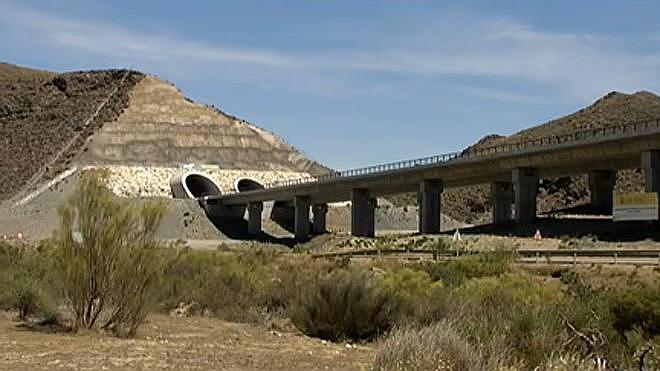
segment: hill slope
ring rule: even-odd
[[[315,174],[327,171],[325,167],[308,159],[273,134],[210,107],[194,103],[186,98],[172,85],[156,78],[136,71],[116,70],[72,72],[59,74],[20,67],[2,63],[0,67],[0,163],[0,202],[29,190],[73,166],[100,165],[120,165],[174,167],[182,163],[216,164],[222,169],[277,170]]]

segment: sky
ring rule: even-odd
[[[55,71],[109,68],[130,68],[148,72],[176,84],[190,99],[209,104],[279,135],[306,155],[333,168],[344,169],[457,151],[491,133],[507,134],[571,113],[611,91],[632,92],[644,90],[660,93],[660,1],[568,0],[543,1],[317,0],[248,0],[234,1],[126,0],[68,1],[0,0],[0,61]]]

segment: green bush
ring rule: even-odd
[[[209,314],[227,320],[242,322],[257,322],[261,320],[261,314],[268,306],[270,288],[273,284],[271,279],[276,253],[269,249],[255,248],[242,253],[229,253],[214,251],[183,249],[173,251],[164,270],[165,280],[159,289],[158,296],[161,310],[170,310],[181,304],[188,304],[193,314]]]
[[[14,246],[3,242],[0,246],[0,266],[4,267],[0,274],[0,308],[17,311],[19,319],[24,321],[31,317],[51,317],[55,311],[56,305],[55,289],[52,272],[53,264],[52,260],[46,252],[31,246]]]
[[[461,257],[451,261],[433,263],[428,266],[428,270],[429,274],[433,280],[441,280],[446,286],[457,286],[469,279],[474,278],[493,276],[498,276],[510,270],[510,265],[515,257],[515,252],[503,249],[490,252],[486,252],[468,256]]]
[[[393,322],[393,300],[382,287],[380,281],[364,270],[356,267],[352,267],[348,269],[337,269],[314,280],[310,280],[308,284],[302,286],[288,307],[288,313],[294,325],[306,335],[333,341],[337,341],[346,339],[359,341],[372,339],[390,328]]]
[[[432,295],[439,295],[442,288],[442,282],[438,281],[433,281],[426,272],[403,267],[399,267],[388,270],[385,274],[382,281],[383,288],[394,300],[397,305],[397,312],[406,317],[415,317],[421,302],[426,302]]]
[[[57,267],[61,280],[64,299],[74,315],[73,329],[86,328],[100,328],[124,336],[132,336],[144,320],[153,300],[154,288],[158,283],[161,267],[156,250],[159,245],[154,236],[166,209],[162,203],[149,203],[139,208],[121,203],[102,185],[97,174],[88,174],[82,178],[78,190],[60,210],[60,226],[57,237]]]
[[[619,333],[623,335],[627,332],[636,329],[646,338],[650,338],[660,335],[660,285],[652,285],[636,283],[625,288],[610,291],[606,296],[608,306],[613,318],[613,325]]]

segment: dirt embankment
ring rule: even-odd
[[[20,68],[15,66],[0,64],[0,200],[9,198],[25,187],[35,175],[40,174],[41,181],[52,178],[68,166],[72,158],[80,152],[85,142],[103,123],[115,120],[127,105],[129,90],[144,77],[141,73],[123,70],[92,71],[57,74]]]

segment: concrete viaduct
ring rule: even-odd
[[[360,237],[373,237],[375,232],[374,217],[377,197],[417,191],[419,211],[419,232],[423,234],[439,233],[441,226],[442,194],[444,189],[480,184],[491,184],[493,223],[500,223],[512,219],[521,224],[532,223],[537,215],[536,200],[540,178],[588,174],[592,205],[611,214],[613,191],[617,169],[642,168],[645,174],[647,192],[660,192],[660,120],[649,121],[576,132],[516,143],[466,150],[462,152],[332,173],[315,178],[303,179],[267,185],[263,188],[234,193],[201,197],[199,203],[210,215],[242,215],[248,209],[248,233],[253,234],[261,233],[261,217],[264,202],[273,201],[282,208],[291,210],[293,229],[296,239],[302,241],[308,239],[310,234],[324,233],[327,204],[331,202],[352,201],[352,235]]]

